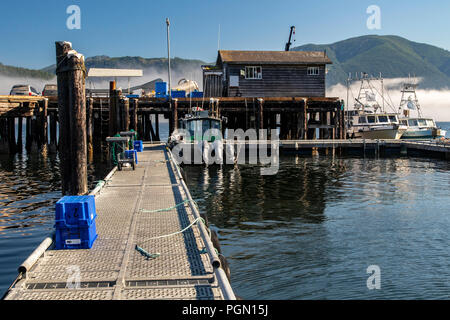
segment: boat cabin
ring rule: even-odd
[[[400,122],[403,125],[405,125],[409,127],[430,127],[434,128],[437,126],[436,125],[433,119],[413,118],[410,118],[406,119],[401,119]]]
[[[381,124],[379,125],[394,124],[399,124],[399,120],[397,115],[395,114],[370,114],[368,115],[361,115],[357,117],[359,126],[360,125],[374,125]]]
[[[184,118],[179,120],[179,128],[184,129],[188,131],[190,136],[190,141],[204,141],[212,142],[216,140],[217,136],[217,132],[221,132],[222,128],[222,119],[209,115],[209,111],[201,111],[196,111],[190,114],[187,114]],[[211,130],[209,134],[205,134],[209,131],[207,130]]]

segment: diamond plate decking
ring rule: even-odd
[[[184,183],[163,145],[145,145],[145,151],[138,154],[139,164],[134,171],[127,168],[116,172],[96,196],[97,218],[96,222],[98,238],[91,250],[53,250],[51,246],[37,261],[22,280],[16,283],[5,298],[9,300],[58,300],[163,299],[195,299],[204,300],[234,298],[222,269],[213,267],[211,254],[203,250],[211,240],[197,223],[184,232],[169,237],[153,238],[178,232],[192,224],[199,217],[192,204],[188,202],[171,210],[159,212],[144,212],[172,207],[183,202],[190,197]],[[151,253],[160,253],[159,257],[148,260],[135,250],[136,244]]]

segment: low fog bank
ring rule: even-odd
[[[429,117],[433,118],[437,121],[450,121],[450,89],[442,90],[436,90],[420,89],[420,84],[421,80],[420,78],[415,81],[418,83],[418,88],[416,91],[417,97],[421,106],[422,113],[424,117]],[[384,93],[385,99],[389,104],[394,106],[397,113],[401,98],[401,89],[402,83],[407,82],[408,78],[396,78],[394,79],[384,79],[384,85],[385,89]],[[327,89],[327,97],[338,97],[346,102],[347,96],[347,89],[345,84],[337,84]],[[349,99],[349,109],[353,109],[354,103],[359,91],[360,86],[360,82],[356,81],[350,86]],[[380,93],[382,92],[380,83],[373,81],[372,84],[376,90]],[[377,100],[380,106],[382,102],[381,95],[377,95]],[[387,112],[392,112],[393,110],[386,104],[385,108]],[[412,111],[412,115],[415,116],[416,112]],[[409,94],[404,97],[408,98]]]
[[[41,93],[45,85],[49,83],[56,83],[56,77],[50,80],[46,80],[34,78],[18,77],[8,77],[0,75],[0,95],[9,95],[11,88],[15,85],[30,85],[34,87],[37,91]]]
[[[46,80],[33,78],[15,77],[0,76],[0,95],[8,95],[12,87],[13,86],[18,84],[29,85],[33,86],[38,92],[42,92],[45,84],[53,83],[56,84],[56,77],[50,80]],[[183,79],[183,78],[196,81],[201,91],[202,89],[202,71],[200,67],[198,68],[181,68],[181,70],[174,70],[171,74],[172,87],[177,86],[179,80]],[[141,85],[159,78],[167,82],[168,80],[168,71],[159,71],[155,69],[143,69],[143,77],[138,77],[130,78],[130,87]],[[87,78],[86,85],[87,88],[98,89],[105,89],[109,88],[109,81],[114,80],[115,79],[103,78]],[[117,78],[117,87],[124,89],[128,88],[128,78]]]

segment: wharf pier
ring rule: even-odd
[[[143,153],[139,153],[139,164],[134,171],[125,168],[122,172],[115,169],[91,193],[95,198],[98,237],[92,249],[83,250],[54,250],[52,241],[49,237],[19,268],[19,277],[7,293],[6,300],[150,300],[176,299],[203,300],[232,300],[236,299],[210,237],[210,233],[202,219],[194,201],[191,197],[178,168],[164,145],[145,144]],[[136,249],[136,244],[154,257],[148,259]]]

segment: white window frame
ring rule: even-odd
[[[246,66],[245,69],[245,79],[252,80],[261,80],[262,78],[262,67],[260,66]],[[248,76],[249,74],[249,70],[252,70],[253,72],[253,77]],[[257,71],[258,67],[260,71],[258,73]]]
[[[315,67],[315,66],[313,67],[308,67],[307,70],[307,75],[310,76],[316,76],[320,75],[320,67]]]

